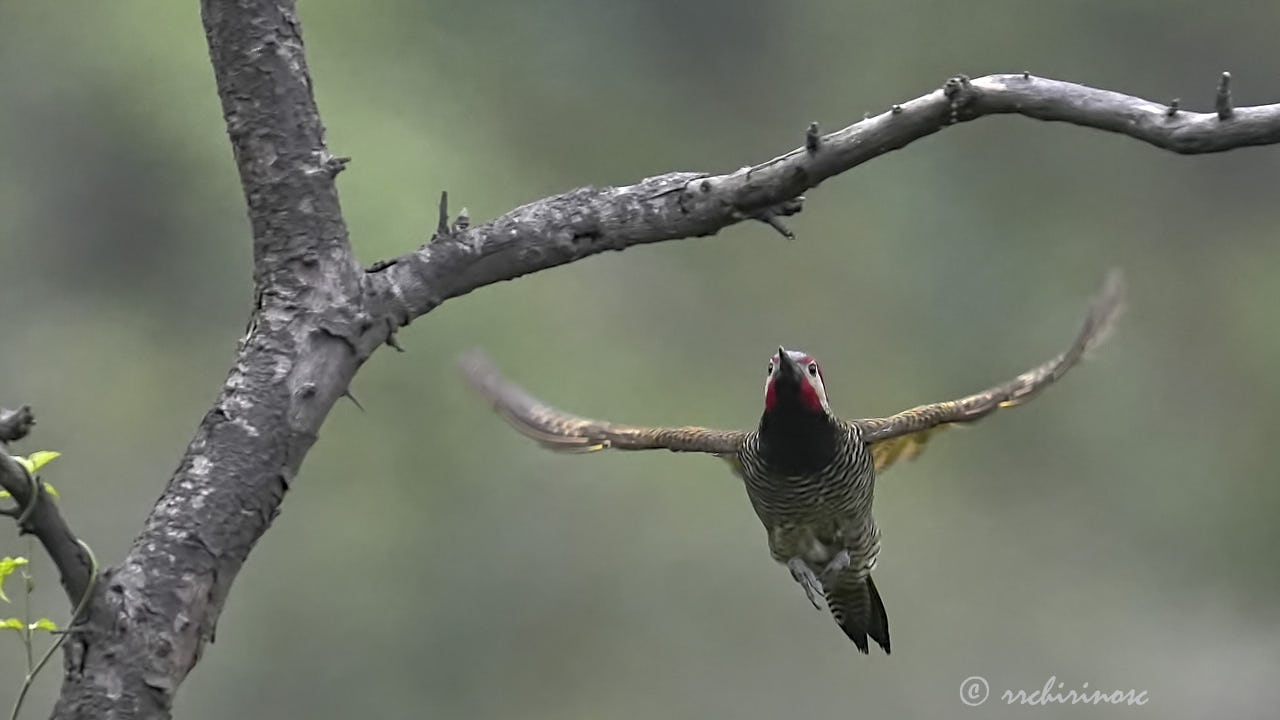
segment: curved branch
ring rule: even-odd
[[[31,490],[32,484],[25,470],[11,458],[6,443],[18,440],[26,436],[35,421],[30,409],[25,406],[15,411],[0,410],[0,487],[10,493],[18,508],[26,508],[30,502],[36,502],[18,530],[22,533],[31,533],[38,539],[59,571],[61,584],[73,608],[83,598],[92,574],[92,561],[69,528],[55,503],[41,490],[33,500]]]
[[[1122,134],[1178,154],[1199,154],[1280,142],[1280,104],[1225,109],[1220,89],[1217,113],[1192,113],[1120,93],[1023,74],[990,75],[972,81],[962,76],[950,79],[944,87],[824,136],[811,126],[804,145],[771,160],[726,174],[673,173],[650,178],[632,186],[580,189],[525,205],[485,224],[440,236],[419,250],[369,268],[400,325],[452,298],[483,286],[611,250],[660,241],[713,234],[744,219],[760,219],[776,226],[776,215],[797,211],[800,194],[825,180],[956,123],[996,114],[1017,114],[1040,120],[1066,123]]]

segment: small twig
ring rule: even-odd
[[[818,122],[814,121],[809,124],[805,134],[805,148],[808,153],[812,154],[818,151],[821,143],[821,139]]]
[[[325,163],[326,169],[331,177],[335,177],[343,171],[352,158],[348,156],[335,156],[327,159]]]
[[[971,86],[970,78],[966,75],[960,74],[947,80],[943,87],[944,96],[948,99],[950,112],[948,124],[956,124],[959,120],[959,112],[961,108],[967,101],[966,92]]]
[[[436,231],[432,239],[440,238],[449,235],[448,195],[447,191],[442,191],[440,197],[438,208],[438,222]]]
[[[89,629],[84,627],[80,627],[76,628],[63,628],[45,631],[52,635],[68,635],[89,632]]]
[[[455,220],[451,229],[451,233],[456,235],[457,234],[463,232],[470,227],[470,217],[468,209],[464,206]]]
[[[90,576],[83,594],[79,600],[69,621],[66,626],[68,631],[57,635],[56,639],[32,669],[26,674],[22,686],[13,706],[10,716],[10,720],[17,720],[22,705],[34,679],[65,640],[69,633],[71,627],[77,623],[87,607],[89,599],[95,589],[99,574],[99,566],[95,556],[90,546],[82,540],[76,541],[87,556],[90,562]]]
[[[20,440],[28,434],[36,422],[29,406],[25,405],[15,410],[0,409],[0,442],[8,443]]]
[[[24,643],[26,651],[26,662],[28,675],[33,671],[33,647],[32,643],[33,633],[31,626],[32,621],[31,604],[31,596],[34,585],[34,579],[30,571],[30,564],[21,567],[21,576],[23,581],[24,601]],[[27,553],[28,559],[34,555],[34,550],[30,535],[27,539]]]
[[[19,465],[27,480],[28,486],[28,495],[26,504],[18,515],[15,522],[21,532],[27,531],[29,520],[37,505],[40,501],[42,496],[40,484],[37,478],[28,471],[25,466]]]
[[[75,602],[85,593],[89,577],[89,559],[78,546],[79,541],[67,525],[56,504],[45,497],[41,483],[27,471],[25,467],[8,455],[9,451],[5,443],[0,443],[0,489],[9,492],[17,506],[0,509],[0,515],[16,518],[20,532],[33,534],[40,542],[61,575],[61,583],[69,602]],[[27,407],[21,411],[26,417],[23,424],[28,428],[35,423]],[[13,413],[0,414],[0,425],[11,419]]]
[[[791,216],[797,214],[802,211],[806,196],[800,195],[777,204],[771,208],[774,213],[781,216]]]
[[[795,234],[779,218],[797,214],[802,210],[805,196],[798,196],[789,200],[753,213],[737,213],[740,217],[753,219],[768,225],[781,235],[789,240],[795,239]]]
[[[751,216],[755,219],[768,225],[788,240],[794,240],[795,236],[793,232],[783,224],[776,214],[771,211],[765,211]]]
[[[399,262],[401,258],[397,257],[395,258],[389,258],[376,261],[365,268],[364,273],[377,273]]]
[[[342,397],[346,397],[351,402],[362,412],[365,412],[365,408],[363,406],[354,395],[349,388],[342,393]]]
[[[1232,117],[1233,113],[1230,90],[1231,76],[1230,72],[1223,72],[1218,83],[1215,104],[1217,113],[1219,120],[1226,120]]]
[[[399,343],[396,335],[397,331],[397,327],[394,320],[386,318],[387,336],[385,340],[385,344],[400,352],[405,352],[404,348]]]

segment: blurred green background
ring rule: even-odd
[[[1280,696],[1280,492],[1273,451],[1280,394],[1275,180],[1280,152],[1271,147],[1186,159],[1114,135],[1016,118],[991,118],[947,130],[812,190],[789,243],[760,224],[590,259],[455,299],[400,334],[408,353],[379,352],[353,384],[366,413],[343,401],[334,411],[275,524],[238,577],[212,645],[179,694],[178,717],[710,718],[987,716],[1107,717],[1125,709],[963,707],[960,681],[982,674],[994,691],[1041,688],[1051,674],[1070,687],[1146,689],[1158,717],[1272,717]],[[301,9],[311,68],[332,151],[355,158],[338,183],[356,251],[366,263],[417,247],[432,230],[441,188],[480,223],[517,205],[584,184],[623,184],[670,170],[728,171],[796,147],[811,119],[831,130],[937,87],[950,75],[1028,70],[1206,110],[1219,72],[1233,70],[1237,104],[1277,101],[1279,4],[1135,1],[943,3],[592,2],[306,2]],[[120,560],[222,381],[250,310],[250,238],[195,2],[3,1],[0,15],[0,402],[34,405],[41,425],[21,450],[63,450],[46,477],[61,489],[65,514],[107,563]],[[554,457],[515,435],[461,387],[453,358],[479,344],[514,378],[561,407],[623,421],[749,427],[758,420],[765,359],[780,342],[821,358],[837,412],[863,417],[957,396],[1007,378],[1063,349],[1109,266],[1126,268],[1132,304],[1117,333],[1098,356],[1030,405],[939,437],[921,459],[882,476],[876,506],[885,541],[877,577],[893,625],[894,655],[864,658],[771,560],[739,482],[717,460],[660,453]],[[66,619],[53,570],[37,552],[38,607]],[[20,643],[0,637],[0,700],[19,686]],[[56,666],[42,678],[24,716],[44,717],[59,682]],[[0,555],[28,552],[9,523],[0,523]]]

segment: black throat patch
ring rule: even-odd
[[[790,403],[780,403],[777,407],[766,411],[762,416],[759,428],[759,435],[763,460],[772,471],[787,475],[801,475],[810,474],[828,466],[833,460],[837,450],[838,434],[836,425],[827,414],[814,412],[806,408]]]

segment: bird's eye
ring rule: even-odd
[[[767,376],[772,374],[774,367],[773,363],[771,361],[768,365],[766,374]]]
[[[807,369],[810,375],[814,377],[818,377],[818,367],[815,362],[810,362]]]

